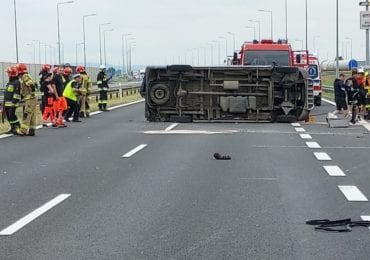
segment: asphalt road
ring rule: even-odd
[[[327,233],[314,231],[313,227],[305,224],[306,220],[327,218],[332,219],[351,218],[360,220],[360,216],[370,215],[370,202],[349,201],[339,189],[340,185],[353,185],[370,199],[369,153],[370,149],[369,133],[363,126],[357,125],[342,129],[329,129],[325,123],[325,114],[334,108],[325,103],[311,113],[318,115],[316,124],[301,123],[297,128],[289,124],[213,124],[203,123],[191,124],[149,123],[144,120],[144,105],[140,103],[95,116],[65,129],[41,129],[35,138],[12,137],[0,139],[0,231],[62,194],[71,194],[67,198],[11,235],[0,236],[0,259],[369,259],[370,229],[357,227],[350,233]],[[322,166],[338,166],[346,176],[337,177],[329,176]],[[231,155],[231,161],[219,161],[212,159],[215,152]],[[313,152],[323,152],[331,157],[332,161],[318,161]],[[315,142],[322,148],[308,148],[306,141]],[[310,135],[313,139],[303,140],[300,134]]]

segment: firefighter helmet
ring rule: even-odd
[[[16,65],[19,74],[23,74],[28,72],[27,66],[23,63],[19,63],[18,65],[17,63],[17,67]]]
[[[66,75],[70,75],[72,73],[72,69],[69,67],[65,67],[63,71],[63,74]]]
[[[102,70],[106,69],[106,66],[104,65],[100,65],[99,69]]]
[[[76,71],[78,73],[80,73],[85,72],[85,68],[82,66],[77,66]]]
[[[18,75],[18,70],[16,66],[12,66],[8,67],[6,71],[9,77],[17,77]]]
[[[49,72],[51,68],[51,65],[49,64],[46,64],[42,65],[41,71],[45,72]]]

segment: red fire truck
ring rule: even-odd
[[[235,52],[233,62],[234,65],[250,65],[254,66],[258,65],[277,66],[295,66],[304,68],[309,74],[314,84],[314,101],[315,105],[321,105],[321,96],[322,90],[321,83],[319,62],[317,57],[309,54],[308,50],[294,51],[289,43],[283,40],[276,42],[269,40],[263,40],[260,42],[256,40],[252,42],[245,42],[242,46],[239,57]]]

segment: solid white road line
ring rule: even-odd
[[[303,139],[312,139],[312,136],[309,134],[300,134],[300,137]]]
[[[316,142],[306,142],[306,145],[310,148],[321,148],[321,146]]]
[[[49,210],[57,205],[72,195],[70,194],[61,194],[57,196],[57,197],[50,201],[45,204],[39,208],[33,211],[29,214],[19,220],[3,230],[0,233],[1,236],[6,236],[14,234],[16,232],[38,217],[45,213]]]
[[[368,200],[364,194],[355,186],[338,186],[338,187],[343,194],[347,199],[349,201],[368,201]]]
[[[332,160],[330,156],[327,153],[323,152],[314,152],[314,154],[317,159],[317,160],[324,161],[328,161]]]
[[[179,125],[177,124],[179,123],[175,123],[171,125],[165,129],[166,133],[168,131],[170,131]]]
[[[304,128],[295,128],[295,131],[298,132],[306,132]]]
[[[327,99],[323,98],[322,97],[322,101],[323,101],[334,106],[336,106],[336,103]]]
[[[0,139],[6,138],[14,135],[12,134],[1,134],[0,137]]]
[[[301,126],[300,123],[292,123],[291,125],[294,127],[300,127]]]
[[[364,221],[370,221],[370,216],[361,216],[361,219]],[[370,227],[369,228],[370,230]]]
[[[239,132],[235,130],[215,131],[195,130],[175,130],[169,131],[159,130],[157,131],[146,131],[142,132],[145,134],[154,135],[171,135],[182,134],[186,135],[187,134],[191,135],[193,134],[200,135],[205,134],[203,135],[222,134],[227,134]]]
[[[90,115],[91,116],[93,116],[104,112],[101,111],[93,111],[95,112],[91,112]]]
[[[135,154],[136,153],[143,149],[148,145],[146,144],[142,144],[137,147],[133,149],[127,153],[120,157],[124,158],[128,158]]]
[[[344,172],[337,166],[323,166],[324,170],[325,169],[329,176],[335,177],[342,176],[346,176]]]
[[[115,106],[108,108],[108,110],[113,110],[124,107],[139,103],[143,102],[144,100],[145,102],[145,99],[142,99],[128,103]]]

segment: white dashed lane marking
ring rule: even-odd
[[[60,194],[55,198],[45,204],[39,208],[33,211],[27,215],[11,225],[0,232],[0,236],[6,236],[14,234],[16,232],[37,218],[63,201],[68,198],[71,194]]]
[[[364,221],[370,221],[370,216],[361,216],[361,219]],[[370,227],[369,228],[370,230]]]
[[[338,187],[343,194],[347,199],[349,201],[368,201],[367,197],[355,186],[338,186]]]
[[[291,125],[294,127],[300,127],[301,126],[300,123],[292,123]]]
[[[175,123],[171,125],[165,129],[166,132],[170,131],[179,125],[177,124],[179,123]]]
[[[328,174],[330,176],[335,177],[342,176],[346,176],[344,172],[337,166],[323,166],[323,167]]]
[[[316,142],[306,142],[306,145],[310,148],[321,148],[321,146]]]
[[[295,128],[295,131],[298,132],[305,132],[307,131],[303,128]]]
[[[300,137],[303,139],[312,139],[312,136],[309,134],[300,134]]]
[[[128,152],[122,156],[120,157],[124,158],[128,158],[135,154],[146,147],[148,145],[146,144],[142,144],[140,145]]]
[[[328,161],[332,160],[330,156],[327,153],[323,152],[315,152],[314,155],[317,159],[317,160],[324,161]]]

